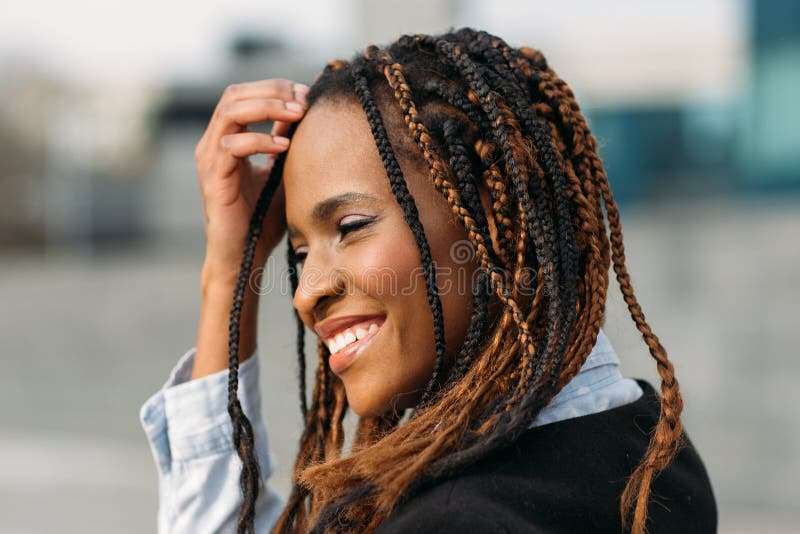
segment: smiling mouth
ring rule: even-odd
[[[339,332],[334,337],[323,339],[332,355],[337,354],[347,349],[347,353],[358,349],[362,342],[372,337],[381,327],[385,319],[374,317],[353,325]]]

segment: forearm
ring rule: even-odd
[[[236,520],[243,501],[238,481],[241,473],[241,462],[231,440],[231,424],[227,409],[227,372],[223,371],[194,380],[189,380],[197,348],[192,348],[184,354],[170,374],[170,378],[162,389],[148,399],[140,411],[140,418],[157,464],[159,491],[159,534],[204,533],[236,532]],[[274,469],[274,459],[270,453],[268,433],[262,417],[259,384],[259,357],[257,352],[240,366],[238,395],[245,413],[251,421],[255,448],[263,484],[256,503],[256,532],[269,532],[284,505],[268,484]]]
[[[191,378],[196,379],[228,368],[230,311],[232,307],[234,292],[239,269],[221,269],[205,264],[201,278],[201,306],[196,345],[197,349]],[[253,354],[257,341],[257,325],[259,296],[248,284],[246,285],[239,327],[239,343],[238,354],[240,364]]]

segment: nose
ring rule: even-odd
[[[293,305],[307,324],[312,326],[317,321],[324,317],[324,307],[338,296],[343,295],[346,284],[345,276],[341,269],[336,268],[333,263],[317,256],[314,256],[309,252],[301,269],[298,286],[293,297]]]

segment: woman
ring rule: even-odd
[[[280,79],[231,86],[223,95],[196,150],[207,238],[198,344],[183,357],[164,388],[144,405],[141,416],[160,469],[160,531],[200,531],[353,532],[645,532],[715,532],[717,508],[705,468],[681,426],[682,398],[668,355],[645,321],[627,276],[619,216],[593,139],[571,91],[536,50],[510,47],[497,37],[467,28],[439,36],[404,36],[384,50],[372,46],[349,62],[332,61],[309,89]],[[286,504],[263,485],[271,469],[257,383],[256,322],[258,295],[249,282],[287,230],[296,316],[304,430],[294,471],[294,487]],[[601,331],[611,260],[621,291],[661,375],[661,397],[647,381],[622,378],[614,351]],[[318,366],[310,406],[306,404],[303,328],[318,334]],[[361,418],[351,446],[345,450],[342,420],[349,408]],[[271,170],[253,167],[247,157],[267,153]],[[271,134],[248,131],[247,125],[275,120]]]

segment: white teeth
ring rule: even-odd
[[[354,331],[349,330],[339,334],[333,338],[327,340],[329,351],[332,354],[338,352],[355,341],[359,340],[378,330],[378,325],[374,323],[369,325],[369,329],[358,328]]]

